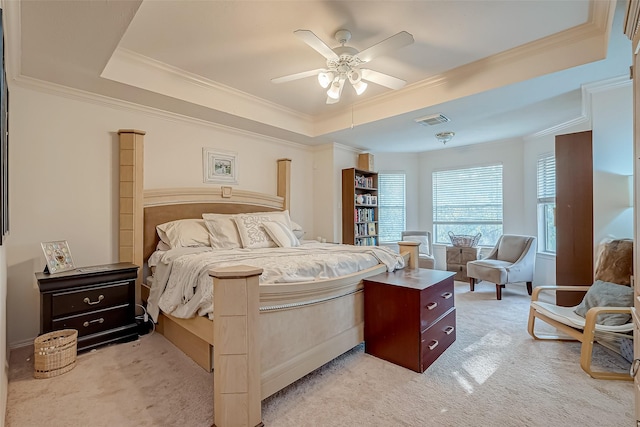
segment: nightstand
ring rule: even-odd
[[[364,279],[364,322],[365,352],[372,355],[420,373],[424,372],[456,339],[456,325],[453,272],[425,269],[405,269],[387,273],[383,273]]]
[[[88,350],[101,345],[138,339],[138,328],[135,318],[135,284],[137,276],[138,266],[130,263],[117,263],[79,268],[69,271],[52,274],[36,273],[41,300],[40,327],[40,334],[63,329],[78,329],[77,351]]]

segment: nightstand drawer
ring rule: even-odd
[[[453,309],[444,318],[422,333],[421,338],[422,353],[421,354],[421,367],[423,371],[435,361],[456,339],[456,324],[455,309]]]
[[[454,289],[452,285],[449,281],[443,281],[422,291],[420,296],[421,310],[420,317],[421,332],[428,328],[447,312],[454,306]]]
[[[100,310],[96,310],[88,313],[53,320],[54,330],[65,329],[77,329],[79,337],[100,332],[121,326],[130,322],[132,307],[128,304]]]
[[[64,292],[57,292],[52,295],[52,316],[55,318],[84,312],[92,310],[97,310],[127,303],[129,296],[129,290],[130,282],[123,281],[96,287]]]

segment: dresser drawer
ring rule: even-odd
[[[444,314],[450,310],[454,305],[454,289],[452,281],[443,281],[422,291],[420,297],[420,318],[421,332],[428,328]]]
[[[443,318],[421,334],[421,367],[422,371],[426,370],[456,339],[456,326],[455,307]]]
[[[129,298],[129,290],[130,282],[124,281],[110,284],[105,284],[98,287],[80,289],[71,291],[53,293],[52,297],[52,316],[55,318],[110,307],[127,303]]]
[[[87,313],[53,320],[54,330],[63,329],[77,329],[79,337],[96,333],[122,326],[130,322],[132,307],[128,304],[109,308],[101,310],[97,310]]]

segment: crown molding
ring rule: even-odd
[[[544,136],[557,134],[567,129],[569,129],[581,124],[589,124],[591,127],[592,111],[592,94],[598,93],[618,88],[632,85],[632,80],[627,76],[618,76],[612,78],[581,85],[581,90],[582,110],[581,115],[575,118],[547,128],[523,137],[524,140],[530,140],[539,138]]]
[[[153,59],[132,51],[118,47],[101,73],[101,77],[130,85],[220,111],[308,136],[313,136],[313,117],[221,84],[187,71]]]
[[[197,125],[227,133],[264,140],[268,142],[305,151],[312,151],[312,146],[269,136],[241,129],[207,121],[156,108],[118,99],[49,82],[29,77],[20,76],[13,79],[16,86],[73,100],[124,111],[135,111],[152,117],[184,124]]]

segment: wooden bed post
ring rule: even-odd
[[[418,250],[420,243],[412,241],[398,241],[399,251],[401,255],[409,254],[409,258],[408,269],[419,269],[419,250]]]
[[[214,372],[214,426],[221,427],[233,426],[244,427],[262,426],[261,415],[261,354],[258,322],[260,293],[259,288],[259,276],[263,270],[255,267],[241,265],[213,269],[208,272],[213,277],[214,293]]]
[[[277,195],[284,198],[284,210],[290,210],[290,187],[291,165],[291,159],[282,158],[277,160],[278,165],[277,190]]]
[[[118,131],[119,137],[119,242],[119,262],[130,262],[140,267],[136,283],[136,303],[140,303],[141,299],[140,292],[143,262],[143,199],[143,155],[144,131],[129,129],[122,129]]]

